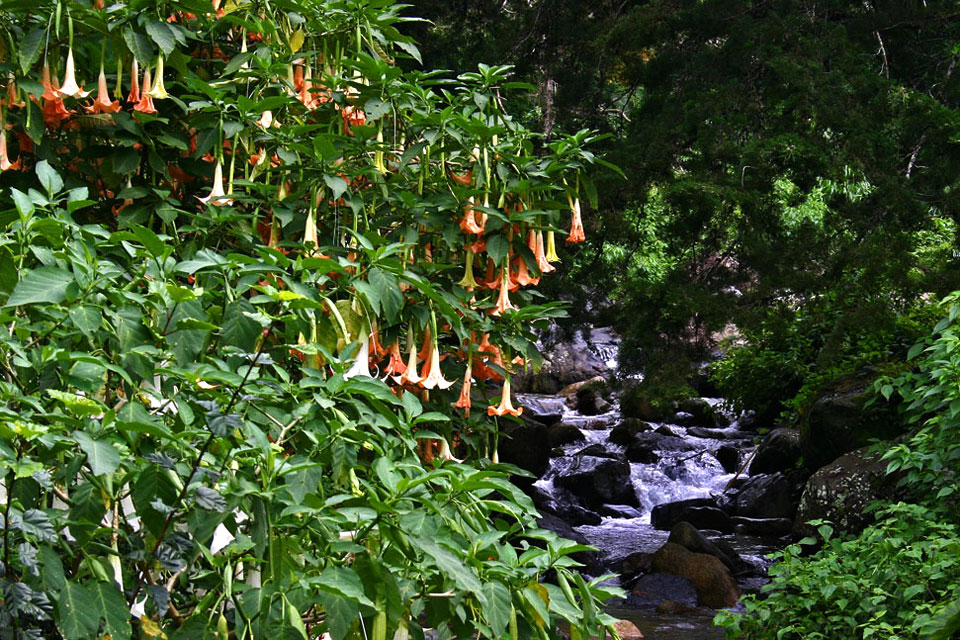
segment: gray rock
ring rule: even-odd
[[[610,451],[601,443],[594,443],[575,453],[576,456],[592,456],[616,459],[623,459],[622,455],[612,451]]]
[[[617,518],[638,518],[643,515],[636,508],[625,505],[612,505],[604,505],[598,509],[600,515]]]
[[[732,517],[735,532],[744,535],[781,537],[790,533],[793,525],[793,521],[786,518],[770,518],[764,519],[740,517]]]
[[[514,483],[521,487],[529,487],[533,482],[547,471],[549,465],[550,449],[546,426],[535,423],[520,425],[512,421],[506,424],[501,423],[501,436],[498,449],[500,460],[515,465],[532,473],[536,478],[513,477]]]
[[[560,422],[555,424],[548,428],[547,433],[548,442],[547,445],[551,448],[568,444],[574,442],[583,441],[585,438],[584,434],[574,425]]]
[[[614,427],[608,437],[609,441],[615,444],[626,446],[633,442],[638,434],[652,430],[652,427],[647,423],[641,420],[634,418],[629,418],[621,422]]]
[[[671,528],[668,542],[678,544],[693,552],[709,554],[721,560],[731,571],[735,571],[734,558],[731,557],[703,535],[698,529],[689,522],[680,521]]]
[[[742,487],[736,497],[736,515],[743,517],[756,518],[787,518],[792,519],[795,515],[803,483],[799,481],[795,474],[788,475],[781,473],[767,475],[753,476]]]
[[[797,429],[779,428],[770,432],[764,439],[759,446],[749,469],[750,475],[769,474],[792,469],[796,467],[802,454],[800,444],[800,434]]]
[[[717,508],[717,503],[711,498],[694,498],[692,499],[667,503],[654,506],[651,512],[651,525],[658,529],[667,530],[672,528],[676,523],[688,519],[684,516],[693,508],[704,507],[710,507]]]
[[[902,424],[895,404],[880,398],[867,408],[866,402],[874,397],[874,382],[878,373],[866,368],[857,373],[834,381],[811,406],[800,426],[800,443],[805,463],[809,469],[815,470],[831,462],[843,454],[868,445],[872,439],[893,439],[902,432]]]
[[[592,456],[578,457],[578,463],[567,471],[565,475],[556,479],[555,484],[568,490],[579,498],[588,507],[599,507],[605,504],[623,504],[636,507],[640,504],[630,477],[630,467],[628,462]]]
[[[634,442],[627,447],[625,455],[627,460],[631,462],[645,464],[654,464],[659,461],[661,457],[657,451],[654,445],[642,442]]]
[[[725,444],[719,447],[715,455],[716,458],[723,468],[728,473],[734,473],[739,469],[741,455],[739,449],[732,445]]]
[[[864,448],[841,457],[817,471],[809,479],[803,492],[792,530],[799,536],[817,535],[815,528],[806,524],[809,520],[822,519],[831,521],[837,529],[850,533],[858,533],[874,521],[873,514],[865,512],[865,507],[876,499],[892,499],[896,494],[896,478],[886,475],[886,462],[868,454]]]
[[[665,602],[673,602],[695,608],[699,602],[699,598],[696,586],[690,579],[668,573],[652,573],[641,577],[633,587],[630,594],[624,604],[631,607],[656,607]]]

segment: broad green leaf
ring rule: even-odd
[[[89,397],[53,389],[48,389],[46,392],[49,396],[64,404],[70,413],[77,416],[87,416],[100,414],[106,411],[106,406],[94,398]]]
[[[57,602],[58,622],[58,627],[65,640],[89,640],[99,629],[100,617],[90,587],[67,580]]]
[[[374,603],[365,595],[363,584],[359,576],[353,569],[346,567],[328,567],[318,577],[312,580],[317,587],[325,591],[351,600],[362,605],[374,607]]]
[[[129,49],[137,60],[141,68],[148,68],[154,61],[155,51],[149,39],[142,34],[136,32],[129,26],[124,28],[122,32],[123,38]]]
[[[112,584],[104,582],[98,582],[89,587],[100,615],[104,621],[103,632],[110,636],[111,640],[127,640],[132,636],[129,607],[120,591]]]
[[[46,31],[43,27],[37,26],[26,33],[19,41],[19,60],[22,73],[26,75],[34,64],[38,61],[42,49]]]
[[[66,299],[68,286],[74,282],[74,276],[65,270],[55,267],[39,267],[25,274],[16,287],[4,306],[18,306],[39,303],[51,303],[56,304],[62,302]]]
[[[97,307],[89,305],[78,305],[70,307],[69,314],[72,323],[78,329],[88,338],[93,339],[96,332],[102,324],[103,320],[103,315],[101,310]]]
[[[155,21],[146,22],[145,28],[150,38],[162,51],[164,55],[170,55],[174,50],[177,44],[172,29],[166,23]]]
[[[60,192],[63,188],[63,180],[57,172],[50,165],[48,161],[42,160],[36,166],[35,171],[41,184],[47,192],[48,196],[52,197]]]
[[[96,440],[83,431],[75,431],[74,438],[87,455],[87,461],[95,475],[99,476],[111,473],[117,469],[122,463],[119,453],[110,443],[104,440]]]
[[[392,274],[383,271],[376,267],[372,267],[369,272],[368,279],[371,286],[379,293],[379,305],[384,319],[388,322],[396,321],[403,306],[404,299],[399,287],[399,280]]]

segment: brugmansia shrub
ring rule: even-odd
[[[310,638],[422,638],[427,626],[444,638],[553,638],[562,619],[575,637],[602,636],[612,620],[597,605],[612,592],[576,574],[570,554],[583,548],[536,528],[531,501],[508,482],[511,467],[497,464],[496,421],[520,414],[510,396],[510,374],[537,361],[531,329],[560,310],[531,289],[557,258],[554,237],[565,216],[580,239],[579,171],[593,161],[587,131],[545,146],[501,109],[509,70],[490,66],[454,79],[397,70],[394,56],[417,56],[416,46],[397,31],[402,6],[364,0],[287,0],[276,2],[6,2],[0,9],[0,80],[4,85],[0,122],[0,466],[3,475],[0,638]]]
[[[877,523],[856,536],[833,537],[830,525],[816,522],[826,543],[812,555],[803,555],[800,545],[816,543],[810,538],[779,553],[763,598],[745,597],[746,614],[721,613],[716,621],[727,629],[727,638],[759,639],[772,637],[788,639],[905,638],[927,640],[947,640],[960,630],[960,524],[957,514],[958,476],[960,469],[960,353],[958,349],[957,320],[960,316],[960,291],[945,298],[940,307],[948,312],[930,336],[910,349],[909,356],[914,368],[894,379],[886,378],[876,381],[876,393],[888,399],[895,394],[903,399],[905,421],[916,428],[907,441],[884,445],[889,472],[898,474],[900,486],[911,501],[884,506],[878,513]]]

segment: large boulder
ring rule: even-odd
[[[740,596],[740,590],[730,571],[718,558],[708,554],[693,552],[678,544],[667,542],[654,555],[651,564],[653,571],[677,575],[691,580],[696,587],[701,603],[712,608],[720,608],[734,606]]]
[[[513,378],[515,391],[549,394],[555,394],[567,385],[599,376],[608,376],[611,370],[606,359],[615,354],[618,340],[611,330],[604,328],[596,328],[586,334],[579,330],[568,336],[556,331],[542,337],[543,344],[541,349],[544,359],[540,371],[520,374]]]
[[[803,536],[817,535],[815,528],[805,524],[811,520],[820,519],[829,520],[837,529],[850,533],[858,533],[873,522],[873,513],[867,513],[865,507],[873,501],[880,499],[891,499],[896,493],[895,478],[886,474],[886,463],[877,456],[868,454],[868,449],[864,448],[841,457],[817,471],[810,477],[802,494],[793,527],[795,534]]]
[[[711,498],[695,498],[684,500],[660,504],[653,507],[651,511],[651,523],[656,529],[669,530],[677,523],[684,520],[690,521],[686,516],[692,508],[696,508],[709,507],[716,508],[717,504],[715,500]]]
[[[641,420],[634,418],[629,418],[615,425],[609,434],[608,440],[613,443],[619,445],[626,446],[632,443],[638,434],[652,430],[652,427],[647,423]]]
[[[634,463],[649,464],[656,464],[661,458],[655,446],[651,444],[642,442],[633,442],[627,448],[625,454],[627,460]]]
[[[577,461],[563,476],[556,479],[554,483],[568,490],[582,500],[585,506],[595,508],[607,504],[620,504],[639,507],[639,500],[630,477],[630,465],[626,462],[613,459],[590,456],[580,456]]]
[[[546,472],[549,466],[550,452],[548,433],[548,428],[544,425],[532,422],[523,425],[511,422],[501,427],[501,437],[499,441],[498,452],[501,461],[515,465],[533,474],[536,478],[529,478],[514,476],[513,481],[522,488],[528,487]]]
[[[586,438],[579,428],[572,424],[560,422],[549,427],[547,433],[548,441],[548,445],[551,449],[555,447],[560,446],[574,442],[582,441]]]
[[[728,473],[735,473],[739,468],[741,456],[740,449],[733,445],[726,444],[720,446],[714,455],[723,468]]]
[[[795,473],[785,474],[781,472],[769,475],[753,476],[743,485],[736,497],[736,515],[751,518],[793,518],[796,512],[803,485],[802,478]]]
[[[545,424],[550,425],[560,421],[564,413],[565,407],[565,402],[563,398],[551,395],[541,395],[527,394],[523,396],[521,401],[524,408],[524,415],[528,415]]]
[[[770,432],[759,445],[749,469],[750,475],[770,474],[795,468],[802,454],[800,443],[800,434],[798,430],[787,428],[778,428]]]
[[[611,404],[604,399],[599,389],[592,385],[589,385],[579,389],[576,393],[576,409],[581,415],[594,416],[606,413],[611,410]]]
[[[709,554],[719,559],[732,572],[738,570],[734,560],[739,560],[737,556],[731,557],[700,532],[697,527],[686,521],[680,521],[671,529],[667,542],[678,544],[693,552]]]
[[[692,607],[698,606],[699,596],[697,588],[692,579],[669,573],[650,573],[639,579],[633,587],[624,604],[630,607],[657,607],[663,602],[673,602]]]
[[[812,471],[830,463],[841,455],[868,445],[872,439],[893,439],[902,433],[902,424],[897,414],[896,404],[879,398],[869,407],[865,404],[875,396],[873,384],[878,374],[867,367],[858,373],[838,379],[815,400],[801,423],[800,444],[806,466]]]
[[[735,532],[742,535],[748,535],[770,537],[778,537],[783,536],[791,532],[793,525],[793,521],[786,518],[775,518],[761,519],[741,517],[732,517]]]

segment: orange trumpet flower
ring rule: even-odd
[[[393,375],[400,376],[405,372],[407,368],[403,361],[398,341],[395,341],[390,348],[390,359],[388,364],[384,371],[388,376]]]
[[[140,91],[138,62],[134,56],[131,63],[131,90],[127,98],[127,102],[135,105],[139,103],[141,98]]]
[[[449,381],[443,378],[440,366],[440,357],[438,345],[434,342],[429,362],[429,371],[422,375],[421,386],[425,389],[432,389],[437,388],[442,389],[446,389],[453,385],[454,381]],[[428,366],[425,364],[424,369]]]
[[[10,161],[8,155],[6,130],[0,125],[0,172],[4,172],[10,169],[19,170],[23,166],[20,158],[13,162]]]
[[[120,102],[111,100],[107,86],[107,82],[103,65],[102,63],[98,79],[98,86],[96,98],[91,105],[83,107],[89,112],[94,113],[114,113],[120,110],[121,106]]]
[[[522,414],[523,408],[521,407],[514,408],[511,402],[510,378],[508,375],[504,381],[502,389],[500,404],[496,406],[490,406],[487,410],[488,415],[493,416],[493,415],[500,416],[508,415],[519,416]]]
[[[500,289],[495,308],[490,315],[498,316],[507,311],[518,309],[509,301],[509,279],[507,269],[507,262],[501,268]]]
[[[149,67],[144,71],[142,87],[140,91],[140,99],[134,107],[134,111],[153,114],[158,113],[154,105],[152,96],[150,94],[151,75]]]
[[[570,232],[566,240],[569,243],[577,243],[586,240],[582,223],[579,197],[571,202],[571,207],[572,215]],[[568,200],[571,198],[568,194]]]

